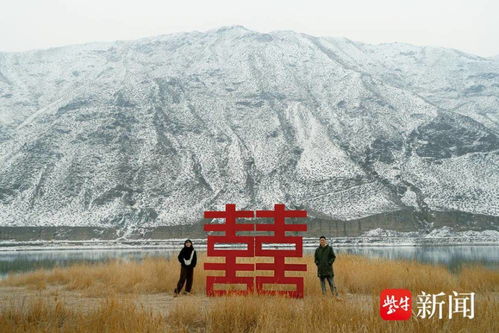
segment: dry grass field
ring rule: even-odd
[[[410,261],[375,259],[346,254],[338,257],[334,265],[336,284],[341,297],[322,296],[312,256],[307,256],[299,260],[308,264],[308,271],[295,273],[305,277],[305,296],[302,300],[283,297],[257,296],[206,297],[203,292],[206,273],[201,267],[207,258],[201,254],[195,271],[193,295],[173,298],[172,293],[178,279],[179,265],[175,258],[170,259],[149,257],[141,261],[115,260],[97,264],[81,264],[68,267],[11,275],[0,282],[0,332],[289,332],[405,332],[499,332],[499,272],[480,266],[467,266],[453,274],[444,267]],[[411,290],[414,296],[422,291],[429,293],[475,292],[475,319],[459,318],[423,319],[413,315],[409,321],[383,321],[379,315],[379,293],[386,288],[403,288]],[[261,262],[268,259],[256,258]]]

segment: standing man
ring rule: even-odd
[[[333,280],[334,276],[333,269],[332,265],[336,257],[332,247],[328,245],[325,236],[320,236],[320,246],[316,249],[314,257],[315,257],[315,264],[317,265],[318,273],[318,277],[320,278],[321,288],[324,296],[326,292],[325,280],[327,279],[332,295],[338,296],[338,293],[334,284]]]
[[[178,256],[178,260],[181,265],[180,276],[178,281],[177,286],[174,291],[174,296],[178,296],[182,289],[185,283],[186,284],[184,293],[190,294],[193,282],[193,278],[194,268],[197,262],[197,257],[196,252],[193,247],[192,242],[189,238],[184,242],[184,246],[180,252]]]

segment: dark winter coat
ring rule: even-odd
[[[325,245],[324,247],[320,246],[316,249],[314,257],[315,259],[315,263],[317,266],[318,271],[317,275],[320,277],[334,276],[332,265],[336,257],[334,251],[331,246]]]
[[[181,264],[182,267],[193,268],[196,266],[197,260],[197,256],[196,252],[193,247],[193,246],[188,247],[184,246],[180,252],[178,256],[178,260]],[[188,261],[191,257],[191,253],[192,254],[192,258],[190,264],[191,265],[187,265],[184,259]]]

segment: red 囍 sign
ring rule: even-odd
[[[412,298],[410,290],[404,289],[386,289],[381,292],[380,297],[380,314],[383,320],[406,320],[410,319],[412,310]]]
[[[276,204],[273,210],[257,210],[256,214],[252,211],[237,211],[234,204],[227,204],[225,211],[205,211],[204,218],[222,218],[226,222],[221,224],[205,224],[204,231],[213,231],[224,232],[224,235],[214,236],[207,236],[207,257],[225,257],[225,263],[204,263],[205,270],[212,270],[225,271],[223,276],[206,276],[206,292],[208,296],[232,294],[240,294],[244,295],[252,293],[256,290],[257,294],[286,295],[299,298],[303,297],[303,277],[288,277],[284,275],[288,271],[307,271],[306,264],[291,264],[285,263],[286,257],[303,257],[303,244],[301,236],[288,236],[286,232],[307,231],[307,224],[289,224],[285,223],[285,218],[306,218],[308,213],[304,210],[286,210],[285,204]],[[237,263],[237,257],[273,257],[273,263]],[[272,218],[273,224],[259,224],[237,223],[237,218],[252,218],[256,216],[260,218]],[[260,276],[238,276],[237,271],[261,271],[272,271],[272,275]],[[215,243],[244,245],[243,249],[216,249]],[[249,235],[242,236],[237,234],[238,231],[270,232],[274,235],[267,236]],[[293,249],[268,249],[263,246],[268,244],[280,244],[293,245]],[[236,290],[216,289],[214,285],[232,285],[243,285],[243,289]],[[266,288],[265,285],[284,285],[294,288],[294,290],[274,290],[274,288]]]

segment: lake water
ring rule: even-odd
[[[0,251],[0,278],[4,278],[8,273],[32,271],[41,268],[50,268],[58,266],[66,266],[77,263],[96,263],[116,258],[127,260],[139,260],[147,256],[169,257],[178,253],[169,249],[104,249],[100,250],[92,249],[79,249],[75,250],[48,250],[26,251]],[[375,257],[391,259],[408,259],[431,264],[442,264],[446,266],[452,271],[458,271],[463,264],[482,264],[490,268],[499,270],[499,246],[425,246],[371,247],[363,246],[361,247],[340,247],[334,249],[337,255],[344,253],[355,254],[370,257]],[[313,253],[314,249],[306,248],[304,253]]]

